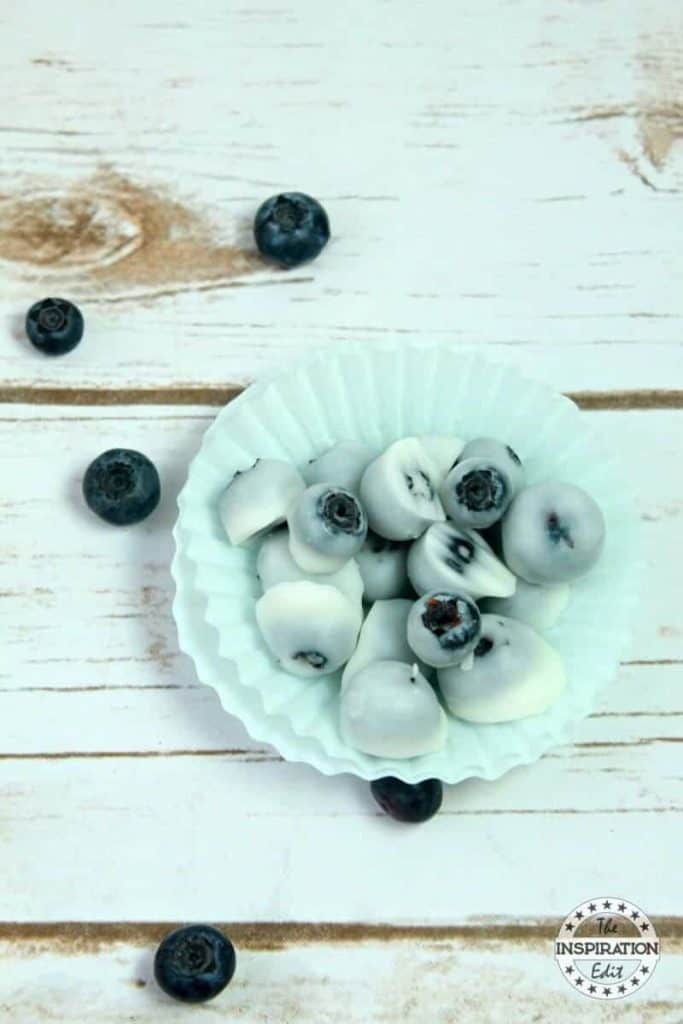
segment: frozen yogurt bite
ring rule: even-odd
[[[483,727],[544,714],[560,697],[568,681],[563,659],[547,637],[571,599],[571,585],[599,562],[605,539],[605,517],[592,496],[568,481],[529,482],[521,456],[505,439],[486,435],[470,438],[434,433],[395,439],[377,454],[363,442],[345,438],[312,455],[301,471],[283,460],[261,459],[234,474],[218,501],[218,514],[229,543],[258,545],[254,568],[262,589],[253,616],[267,650],[282,671],[303,678],[312,686],[324,676],[334,682],[340,734],[347,745],[371,757],[407,759],[434,752],[445,745],[450,721],[456,719]],[[495,551],[483,536],[496,534]]]

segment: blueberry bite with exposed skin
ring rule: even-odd
[[[426,594],[414,603],[407,621],[407,637],[409,645],[419,659],[434,667],[442,667],[457,664],[465,660],[473,651],[478,641],[480,630],[480,613],[475,603],[464,593],[436,591]]]
[[[127,449],[111,449],[98,456],[89,466],[83,479],[82,488],[86,503],[95,514],[112,525],[125,526],[137,523],[148,517],[158,505],[161,494],[159,475],[153,463],[142,453]]]
[[[438,471],[425,449],[417,438],[405,438],[392,444],[368,466],[361,481],[360,490],[361,499],[367,511],[370,528],[379,535],[390,540],[411,540],[419,536],[432,522],[445,520],[445,515],[436,488]]]
[[[507,474],[490,460],[472,457],[458,462],[448,474],[440,490],[441,500],[448,517],[461,527],[472,529],[480,529],[489,527],[502,517],[512,498],[513,491]]]
[[[199,1003],[208,1001],[223,991],[230,982],[235,972],[236,960],[234,946],[223,933],[208,925],[193,925],[175,930],[165,937],[157,949],[154,961],[154,973],[156,981],[164,992],[173,998],[186,1003]]]
[[[296,192],[286,192],[271,197],[260,206],[256,214],[254,224],[254,235],[257,246],[261,254],[286,267],[293,267],[316,258],[328,242],[330,235],[330,227],[327,213],[319,202],[307,194]]]
[[[432,590],[452,590],[465,592],[476,600],[484,595],[507,597],[514,593],[516,585],[515,577],[495,555],[480,535],[474,531],[464,530],[449,522],[433,524],[422,536],[411,545],[407,561],[408,576],[417,593],[422,594]]]
[[[502,528],[502,540],[505,563],[515,573],[531,584],[551,584],[576,580],[590,570],[599,558],[604,544],[605,526],[603,514],[594,499],[580,488],[568,483],[549,481],[524,488],[515,498],[503,521]]]
[[[305,490],[291,505],[287,516],[290,551],[295,562],[307,573],[328,573],[337,571],[362,548],[368,529],[367,516],[358,498],[351,491],[323,483],[313,485]]]

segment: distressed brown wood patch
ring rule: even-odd
[[[0,201],[0,257],[20,275],[40,275],[43,282],[51,276],[60,281],[77,280],[83,294],[133,293],[138,297],[171,294],[180,287],[220,286],[266,269],[245,226],[230,226],[236,239],[230,242],[220,241],[220,226],[157,187],[137,183],[106,166],[82,180],[63,186],[55,185],[25,186],[15,195],[5,195]]]

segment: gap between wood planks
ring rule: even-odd
[[[266,762],[281,762],[285,761],[276,751],[263,748],[242,749],[232,748],[179,748],[166,750],[57,751],[45,752],[0,751],[0,761],[49,761],[72,760],[113,759],[149,759],[225,757],[243,761]],[[626,741],[594,741],[576,742],[569,745],[572,750],[626,748],[638,746],[648,746],[656,743],[669,744],[683,744],[683,737],[673,736],[655,736]],[[546,757],[555,757],[560,755],[549,753]],[[613,813],[601,810],[595,813]],[[519,813],[536,813],[521,810]],[[655,712],[652,717],[659,717]]]
[[[223,406],[241,394],[245,388],[238,385],[205,385],[189,386],[181,384],[142,388],[80,387],[75,388],[43,385],[20,385],[6,384],[0,387],[0,404],[22,404],[64,406],[128,406],[132,405],[167,406]],[[567,396],[581,408],[590,411],[683,409],[683,390],[643,389],[604,392],[582,391],[568,392]]]
[[[317,922],[239,922],[214,924],[230,936],[237,948],[258,951],[276,951],[299,945],[324,944],[357,944],[367,942],[443,943],[465,941],[471,944],[510,943],[529,946],[550,944],[557,935],[560,919],[549,918],[531,921],[483,922],[466,925],[418,925]],[[48,922],[44,923],[0,922],[0,944],[10,944],[33,955],[41,952],[66,955],[91,954],[113,945],[155,946],[177,923],[170,922]],[[683,937],[683,917],[652,917],[659,938],[667,942],[667,950],[675,952]]]

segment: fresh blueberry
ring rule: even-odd
[[[156,507],[160,499],[160,482],[156,468],[146,456],[136,451],[125,449],[111,449],[101,454],[89,465],[83,480],[83,492],[85,500],[90,509],[103,519],[112,524],[121,526],[133,524],[145,519]]]
[[[325,210],[315,199],[303,193],[289,192],[270,197],[258,209],[254,223],[254,236],[259,251],[265,256],[287,267],[292,267],[317,257],[329,240],[330,234],[329,220]]]
[[[443,789],[441,781],[437,779],[429,779],[416,784],[409,784],[393,777],[385,777],[371,782],[371,793],[383,811],[396,820],[407,823],[421,823],[436,815],[442,805]]]
[[[195,925],[177,929],[165,937],[157,949],[154,961],[154,975],[161,989],[173,998],[188,1003],[200,1003],[214,998],[229,984],[235,972],[236,960],[234,947],[228,938],[215,928],[205,925]]]
[[[46,298],[34,304],[28,311],[25,324],[27,336],[35,347],[47,355],[56,356],[65,354],[75,348],[81,340],[84,330],[84,322],[82,314],[78,307],[69,301],[58,298]]]

